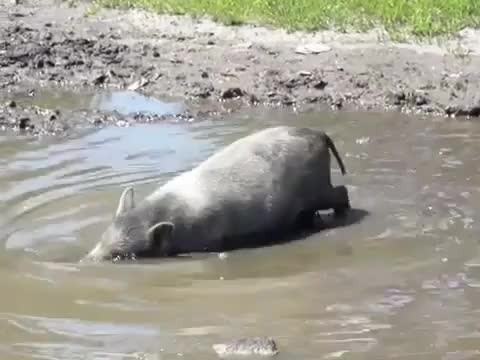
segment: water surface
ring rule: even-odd
[[[199,360],[215,358],[211,344],[241,336],[269,335],[277,340],[280,351],[277,359],[478,359],[480,355],[480,262],[477,249],[479,229],[476,215],[480,210],[480,123],[439,119],[419,119],[396,114],[295,114],[279,110],[255,111],[202,122],[141,125],[125,128],[106,128],[73,136],[68,139],[0,137],[0,280],[3,285],[0,308],[0,355],[2,359],[163,359],[186,358]],[[149,263],[81,265],[76,261],[96,243],[112,216],[123,187],[135,184],[138,200],[176,174],[190,168],[222,146],[257,129],[276,124],[291,124],[322,127],[330,133],[346,163],[348,175],[342,178],[334,161],[334,182],[348,185],[353,206],[371,213],[363,221],[310,236],[305,240],[272,247],[231,252],[226,259],[211,255]]]
[[[85,110],[115,111],[121,114],[126,115],[134,113],[153,113],[159,115],[173,115],[181,113],[185,108],[181,102],[170,100],[160,100],[140,93],[132,90],[107,91],[99,92],[83,93],[53,90],[54,89],[42,89],[44,90],[27,93],[20,93],[14,94],[15,101],[22,105],[33,105],[52,110],[60,109],[70,111]]]

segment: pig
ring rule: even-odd
[[[203,252],[220,252],[242,247],[242,240],[249,236],[292,231],[299,228],[312,226],[316,211],[333,209],[336,215],[343,215],[351,207],[346,186],[332,186],[329,149],[336,158],[342,174],[346,174],[345,166],[330,137],[323,131],[318,129],[288,126],[269,127],[238,139],[212,155],[192,169],[172,178],[136,205],[133,187],[127,187],[121,194],[113,221],[104,232],[100,241],[81,261],[97,261],[114,259],[166,257]]]

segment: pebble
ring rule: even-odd
[[[242,338],[225,343],[221,343],[215,344],[212,347],[219,357],[224,357],[234,355],[249,355],[272,356],[278,354],[278,349],[277,345],[273,339],[269,337],[250,337],[246,338]]]
[[[328,46],[323,44],[318,44],[312,43],[310,44],[306,44],[298,46],[295,50],[296,53],[301,54],[316,54],[329,51],[332,49]]]
[[[299,75],[302,76],[311,76],[312,74],[312,72],[303,70],[299,72]]]

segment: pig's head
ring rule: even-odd
[[[131,186],[125,189],[120,197],[118,206],[113,220],[104,233],[100,241],[81,261],[89,261],[115,260],[148,257],[156,257],[165,255],[174,229],[174,224],[170,222],[159,222],[149,226],[149,213],[143,209],[136,209],[134,199],[134,191]]]

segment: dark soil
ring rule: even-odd
[[[300,42],[318,43],[322,35],[294,34],[252,26],[227,27],[205,20],[195,20],[185,17],[163,16],[136,11],[103,10],[94,15],[86,15],[86,3],[70,8],[63,2],[25,0],[16,6],[14,1],[0,3],[0,128],[61,134],[73,128],[145,121],[159,121],[166,117],[133,114],[128,116],[91,111],[63,112],[16,105],[13,93],[31,91],[33,96],[42,87],[79,91],[113,89],[132,89],[160,98],[167,96],[184,99],[190,110],[177,118],[197,117],[255,106],[279,106],[294,107],[298,110],[398,110],[441,115],[480,116],[480,57],[474,53],[478,49],[462,46],[462,39],[457,40],[463,52],[448,51],[445,47],[402,46],[389,42],[370,41],[368,35],[331,35],[324,43],[332,49],[316,54],[301,54],[294,51]]]

